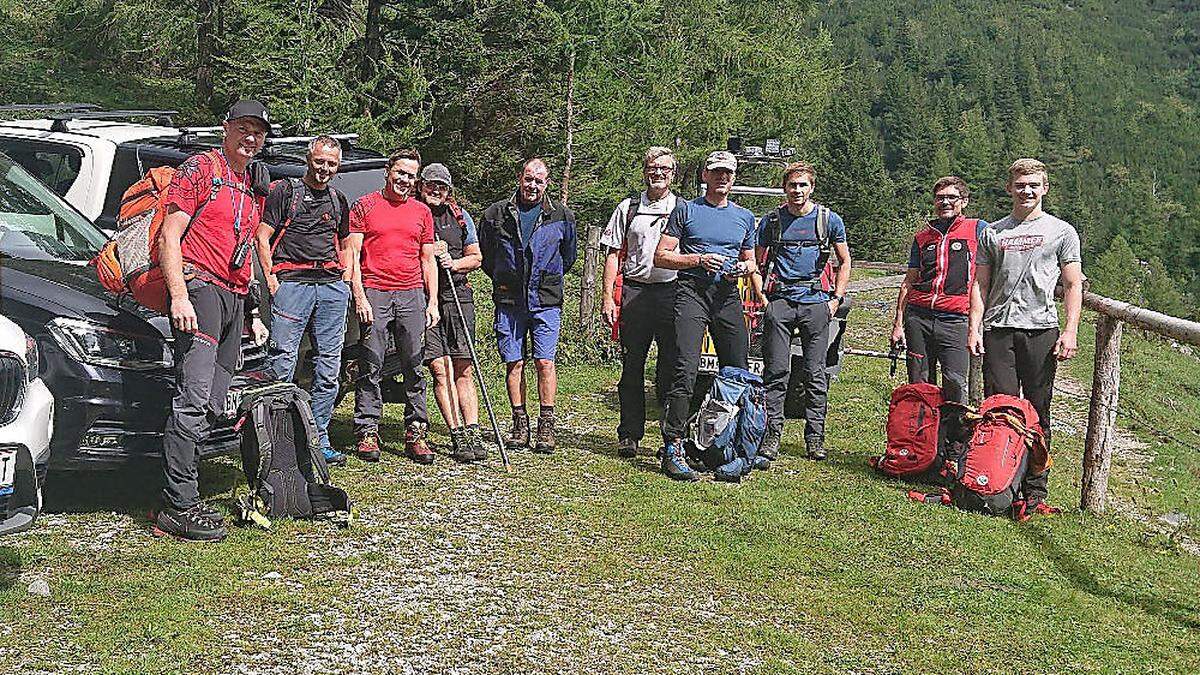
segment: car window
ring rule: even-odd
[[[57,195],[36,179],[19,164],[0,154],[0,255],[17,258],[80,261],[90,260],[107,239],[93,224],[67,204]]]
[[[353,171],[347,171],[336,175],[331,183],[333,187],[344,195],[351,204],[362,195],[382,189],[384,185],[384,173],[383,168]]]
[[[65,196],[79,175],[83,155],[81,150],[71,145],[10,137],[0,137],[0,150],[23,167],[36,178],[47,185],[60,196]]]

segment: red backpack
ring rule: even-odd
[[[1015,503],[1021,500],[1023,480],[1027,472],[1040,473],[1050,467],[1050,461],[1037,412],[1028,400],[998,393],[985,399],[979,408],[979,417],[965,451],[959,460],[947,462],[947,472],[954,481],[950,493],[950,503],[961,509],[981,512],[990,515],[1003,515],[1011,512]]]
[[[939,470],[942,407],[945,403],[941,388],[929,383],[917,383],[898,386],[892,393],[888,412],[886,432],[887,440],[884,454],[870,460],[871,465],[880,472],[893,477],[909,479],[925,476],[932,470]]]

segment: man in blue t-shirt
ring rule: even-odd
[[[708,329],[714,341],[720,364],[747,368],[749,342],[737,279],[757,272],[754,258],[755,226],[753,214],[728,199],[736,175],[737,161],[731,152],[715,151],[707,157],[702,175],[706,188],[705,196],[691,201],[681,201],[669,217],[654,256],[654,266],[679,271],[674,305],[676,363],[671,387],[667,397],[663,427],[664,447],[662,471],[675,480],[698,480],[698,475],[688,467],[681,440],[685,432],[691,397],[695,383],[704,333]]]
[[[768,429],[759,453],[770,459],[777,457],[784,423],[783,406],[790,374],[792,334],[798,333],[803,345],[805,408],[805,440],[808,457],[817,460],[825,459],[824,437],[828,384],[826,365],[830,321],[844,301],[851,268],[845,225],[841,216],[811,200],[815,185],[815,170],[808,163],[796,162],[786,168],[782,181],[787,203],[761,218],[757,234],[757,259],[763,262],[764,279],[757,274],[751,280],[759,298],[765,305],[762,338]],[[833,260],[836,272],[832,279],[822,277],[828,260]],[[827,232],[824,243],[818,233],[819,227]]]

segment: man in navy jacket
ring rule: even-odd
[[[495,308],[495,330],[499,354],[506,364],[506,386],[513,413],[511,432],[505,442],[510,448],[527,447],[530,441],[530,424],[525,404],[524,355],[528,335],[537,374],[540,411],[534,451],[549,454],[555,450],[554,406],[557,384],[555,360],[560,329],[565,275],[577,258],[575,215],[571,210],[547,196],[548,169],[543,159],[533,158],[525,162],[521,169],[518,188],[512,196],[491,205],[484,213],[478,232],[485,273],[492,279]]]

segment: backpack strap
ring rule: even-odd
[[[270,250],[273,255],[282,239],[283,235],[298,213],[299,207],[303,201],[303,197],[306,193],[306,187],[302,179],[292,178],[287,178],[287,182],[290,188],[289,199],[288,214],[280,228],[272,235]],[[337,209],[336,196],[334,193],[335,201],[335,209]]]
[[[817,264],[818,276],[822,273],[832,253],[832,244],[829,226],[830,216],[830,208],[819,204],[815,228],[819,251]],[[837,266],[841,265],[840,260]]]
[[[763,231],[764,237],[760,242],[766,250],[763,264],[764,294],[773,290],[774,284],[773,269],[778,255],[779,243],[781,239],[781,211],[786,207],[780,206],[766,213],[766,221]]]
[[[294,404],[300,413],[298,416],[302,422],[305,439],[306,449],[310,456],[314,474],[314,479],[321,484],[328,484],[330,480],[329,471],[320,447],[319,432],[315,424],[314,417],[307,396],[301,395],[300,390],[293,390]]]

